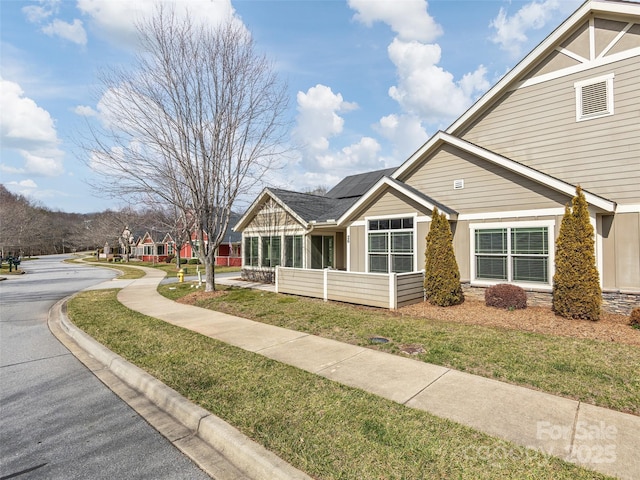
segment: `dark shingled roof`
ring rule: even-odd
[[[321,222],[338,219],[365,193],[383,177],[392,173],[396,168],[392,168],[348,176],[323,196],[286,190],[270,188],[271,192],[306,222],[315,221]]]
[[[325,196],[331,198],[345,198],[360,197],[364,194],[383,177],[391,175],[396,168],[392,168],[380,170],[353,175],[346,177],[328,192],[327,192]]]

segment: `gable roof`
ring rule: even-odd
[[[445,130],[448,134],[457,135],[463,130],[489,107],[501,96],[510,89],[515,87],[523,75],[530,69],[552,52],[559,43],[576,28],[585,23],[592,15],[640,15],[640,3],[620,0],[587,0],[568,18],[487,92]],[[580,68],[590,68],[594,65],[586,65]],[[616,60],[614,58],[601,61],[603,62]]]
[[[577,186],[551,176],[479,146],[444,132],[439,131],[392,174],[392,178],[400,180],[405,179],[404,174],[410,172],[411,168],[436,151],[443,145],[447,144],[466,152],[495,165],[499,166],[552,189],[573,197]],[[617,204],[612,201],[583,190],[588,203],[607,212],[614,212]]]
[[[265,188],[234,226],[235,232],[246,228],[258,206],[262,204],[268,196],[302,225],[306,227],[311,223],[336,223],[336,219],[340,218],[354,203],[383,177],[392,173],[396,168],[392,168],[352,175],[345,178],[323,196],[319,195],[274,188]]]
[[[368,190],[366,194],[359,198],[340,218],[338,222],[340,224],[348,220],[354,213],[386,188],[394,190],[410,198],[430,210],[436,207],[444,214],[448,220],[456,220],[458,213],[454,210],[424,194],[418,190],[391,177],[385,176],[378,181],[375,186]]]

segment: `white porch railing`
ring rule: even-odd
[[[393,310],[406,305],[420,302],[424,300],[424,272],[396,273],[383,274],[375,273],[348,272],[329,269],[319,270],[282,267],[276,267],[275,283],[277,292],[344,302],[377,307],[388,308]]]

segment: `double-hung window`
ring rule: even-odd
[[[368,271],[372,273],[405,272],[413,272],[414,256],[414,242],[413,217],[388,219],[368,220],[368,236],[367,240],[368,254]]]
[[[502,282],[550,284],[550,248],[552,228],[548,225],[498,226],[485,227],[480,224],[471,226],[473,243],[473,267],[475,280],[493,282],[497,283]]]

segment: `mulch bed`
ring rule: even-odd
[[[640,330],[633,328],[629,325],[630,320],[628,316],[617,314],[603,313],[599,321],[594,321],[564,318],[556,315],[547,307],[529,307],[525,309],[509,311],[487,306],[482,301],[472,300],[465,300],[464,304],[448,307],[438,307],[425,302],[400,308],[397,312],[402,315],[428,318],[465,324],[505,328],[538,333],[614,342],[640,346]]]

